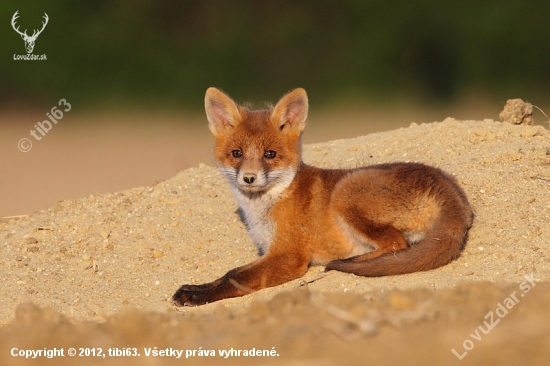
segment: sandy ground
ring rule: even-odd
[[[312,267],[304,278],[244,297],[177,311],[168,300],[181,283],[208,283],[228,270],[256,259],[256,251],[235,211],[237,207],[222,176],[211,166],[200,164],[154,186],[140,187],[114,193],[63,201],[49,209],[26,217],[0,222],[0,279],[2,283],[0,317],[0,358],[5,365],[113,364],[156,365],[190,363],[317,365],[378,363],[383,364],[547,364],[550,359],[550,317],[546,309],[550,294],[550,200],[550,134],[543,126],[519,126],[491,121],[460,121],[448,118],[444,122],[416,125],[388,132],[305,146],[304,161],[319,166],[340,168],[395,161],[417,161],[435,165],[456,175],[474,207],[476,218],[465,250],[460,258],[447,266],[428,272],[381,278],[364,278],[332,271],[323,277],[323,268]],[[53,348],[64,348],[64,357],[29,359],[9,354],[21,350]],[[155,350],[182,350],[185,360],[148,354]],[[107,350],[128,348],[133,357],[112,357]],[[232,348],[242,354],[226,358],[220,353]],[[77,349],[77,356],[67,356],[70,347]],[[102,352],[106,357],[84,355]],[[264,356],[248,356],[258,350]]]

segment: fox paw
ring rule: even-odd
[[[205,293],[205,285],[182,285],[176,292],[173,296],[172,300],[175,305],[179,307],[184,306],[196,306],[205,304],[209,302],[207,298],[207,293]]]

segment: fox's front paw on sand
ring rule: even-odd
[[[182,285],[176,292],[172,297],[172,301],[175,305],[179,307],[184,306],[196,306],[203,305],[209,302],[208,297],[207,289],[205,285]]]

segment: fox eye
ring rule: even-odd
[[[235,158],[239,158],[242,157],[243,154],[241,150],[233,150],[232,152],[232,156]]]
[[[275,158],[276,154],[277,153],[273,150],[267,150],[266,152],[265,150],[264,157],[267,159],[271,159]]]

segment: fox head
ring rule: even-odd
[[[251,195],[264,193],[274,188],[285,188],[291,183],[301,162],[301,134],[305,127],[308,110],[308,99],[305,90],[300,88],[294,90],[282,97],[276,105],[270,109],[253,111],[238,105],[228,96],[216,88],[210,88],[206,91],[205,100],[205,108],[210,130],[215,138],[215,145],[214,154],[220,165],[221,172],[227,177],[232,187],[243,193]]]

